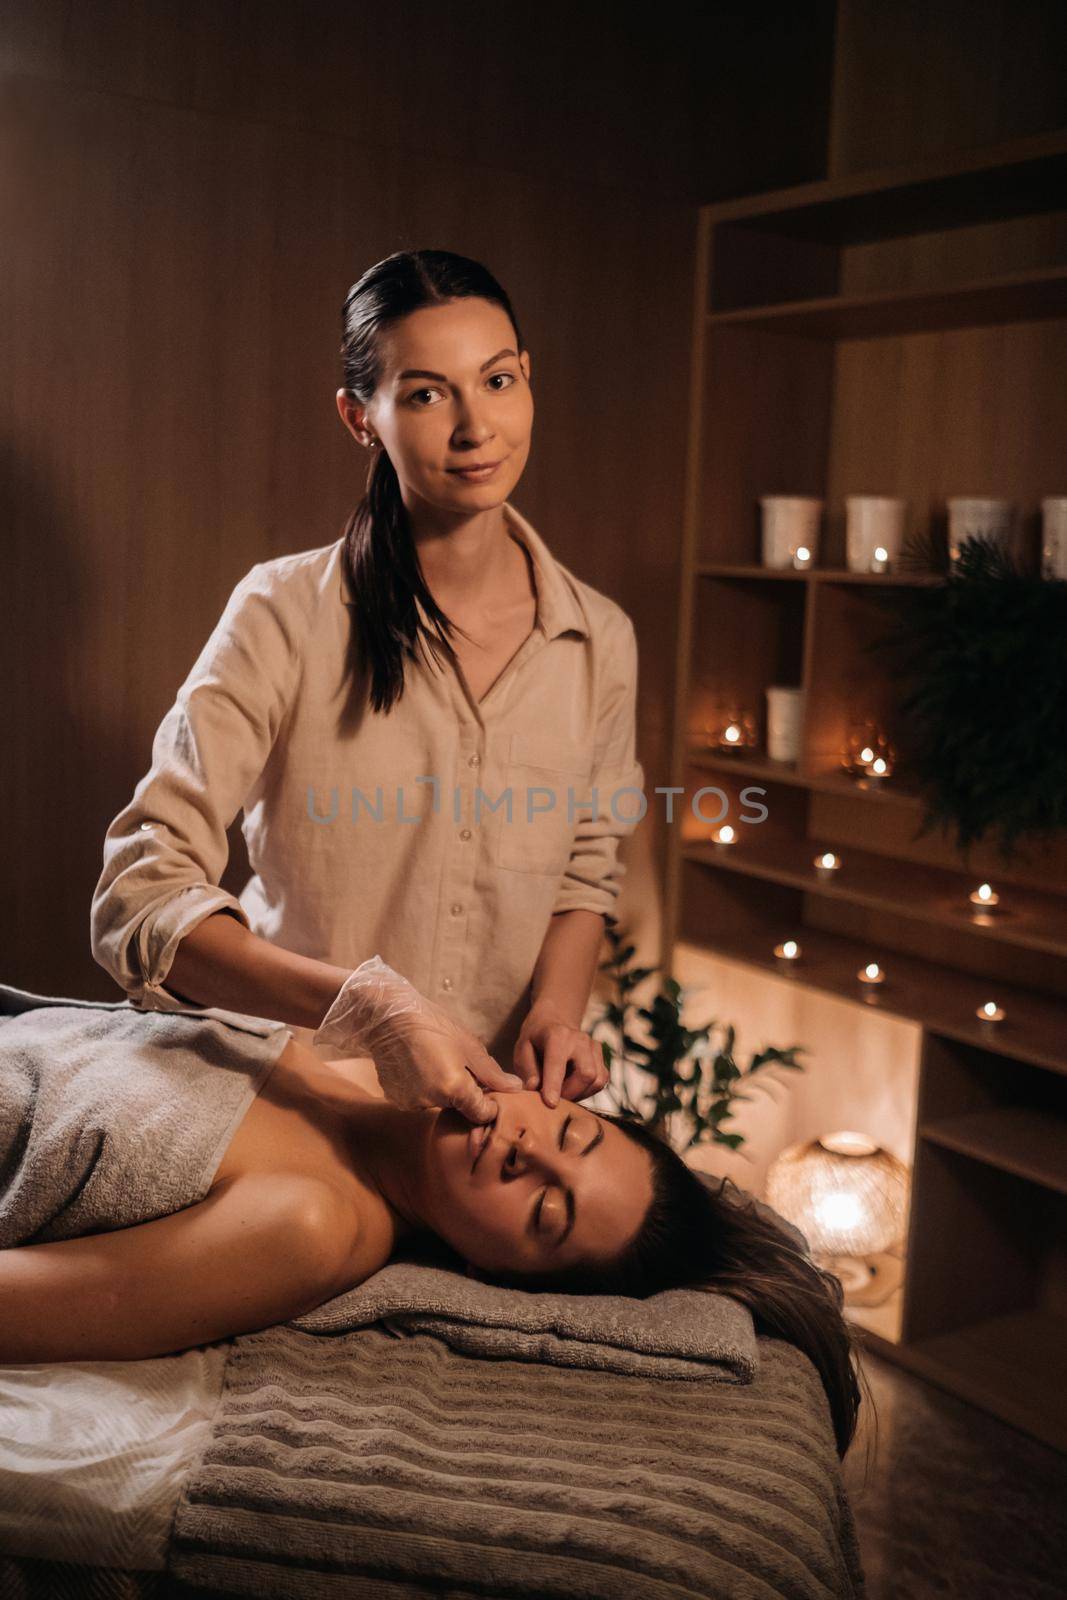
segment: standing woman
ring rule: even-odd
[[[154,739],[152,767],[108,830],[91,916],[92,954],[141,1009],[218,1007],[284,1021],[325,1056],[372,1054],[390,1096],[408,1104],[454,1104],[475,1122],[496,1114],[483,1090],[539,1086],[546,1103],[592,1095],[607,1081],[599,1046],[580,1028],[624,871],[616,851],[642,811],[643,770],[635,755],[636,636],[626,612],[559,564],[530,523],[507,502],[528,459],[534,410],[528,356],[508,296],[486,267],[448,251],[398,252],[369,269],[347,294],[343,314],[344,385],[336,399],[345,428],[373,455],[367,492],[336,543],[258,563],[240,581]],[[227,831],[240,810],[253,875],[238,899],[218,886],[228,858]]]

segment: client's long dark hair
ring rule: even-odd
[[[844,1458],[855,1434],[862,1396],[852,1358],[857,1348],[856,1334],[844,1316],[841,1280],[816,1265],[775,1220],[758,1212],[753,1198],[732,1197],[725,1181],[713,1188],[691,1169],[661,1136],[634,1119],[600,1113],[648,1152],[652,1166],[652,1199],[640,1230],[620,1254],[604,1263],[587,1262],[553,1273],[492,1274],[493,1281],[528,1290],[623,1295],[640,1299],[671,1288],[690,1287],[728,1295],[749,1308],[757,1331],[795,1344],[812,1362],[827,1394],[839,1458]]]

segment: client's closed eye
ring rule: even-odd
[[[566,1215],[566,1224],[555,1244],[562,1244],[572,1230],[575,1220],[575,1203],[573,1191],[569,1186],[546,1185],[534,1205],[532,1219],[535,1229],[540,1230],[545,1203],[550,1194],[560,1194],[563,1199]],[[582,1157],[586,1156],[602,1142],[604,1137],[603,1123],[597,1118],[596,1134],[581,1152]],[[564,1149],[570,1127],[579,1125],[569,1113],[563,1120],[558,1141],[560,1150]]]

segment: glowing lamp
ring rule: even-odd
[[[864,1257],[888,1250],[902,1238],[909,1193],[908,1166],[861,1132],[841,1131],[787,1147],[772,1163],[767,1176],[766,1197],[769,1204],[804,1233],[815,1261],[840,1279],[846,1295],[868,1289],[876,1270]]]

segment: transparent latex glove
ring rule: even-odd
[[[473,1033],[424,996],[376,955],[354,970],[341,987],[312,1042],[337,1050],[339,1055],[372,1057],[385,1097],[404,1109],[453,1107],[475,1125],[493,1122],[498,1110],[484,1090],[505,1091],[523,1088],[520,1077],[504,1072]]]

